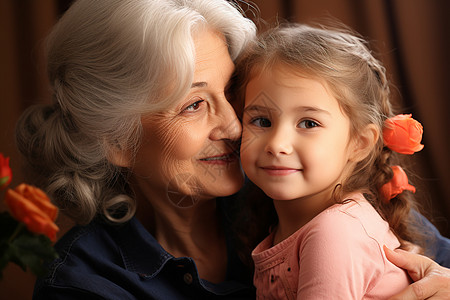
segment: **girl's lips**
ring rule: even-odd
[[[202,163],[219,165],[223,165],[231,163],[237,161],[237,157],[235,153],[233,152],[230,153],[222,154],[214,156],[211,156],[199,159]]]
[[[291,174],[302,171],[299,169],[294,168],[279,166],[266,166],[260,168],[267,173],[267,174],[275,176],[283,176]]]

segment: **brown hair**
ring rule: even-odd
[[[379,138],[369,155],[357,164],[350,176],[335,189],[334,195],[336,202],[342,202],[344,196],[351,192],[360,191],[387,222],[400,241],[403,248],[407,248],[412,243],[422,243],[419,234],[414,230],[410,210],[416,207],[412,194],[408,192],[401,193],[388,203],[383,202],[379,191],[382,185],[389,181],[393,175],[391,166],[401,164],[399,155],[383,145],[382,132],[384,121],[394,115],[390,95],[390,90],[384,67],[371,53],[365,40],[347,28],[342,27],[336,28],[316,27],[300,24],[289,24],[272,29],[262,34],[257,41],[251,44],[237,60],[237,69],[233,88],[236,93],[238,102],[243,103],[246,87],[249,81],[257,74],[278,65],[285,66],[295,74],[311,76],[324,80],[331,91],[338,101],[342,110],[351,121],[350,135],[353,139],[358,137],[358,130],[370,124],[374,124],[379,134]],[[257,242],[246,236],[246,243],[253,248]],[[246,222],[253,217],[248,215]],[[266,218],[267,215],[254,218]],[[276,223],[276,218],[271,219]]]

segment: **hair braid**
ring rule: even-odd
[[[394,174],[391,166],[402,165],[402,161],[399,155],[387,147],[383,145],[376,156],[372,168],[369,182],[372,182],[371,192],[374,196],[369,198],[373,205],[377,210],[388,222],[392,230],[399,240],[402,248],[409,248],[412,242],[422,244],[425,238],[418,231],[413,229],[415,227],[411,218],[411,209],[417,209],[417,205],[414,201],[414,197],[408,192],[401,193],[388,202],[385,202],[380,192],[382,186],[391,180]],[[389,118],[394,116],[390,94],[389,82],[387,79],[385,68],[372,56],[367,59],[367,63],[378,81],[379,97],[376,103],[381,116],[383,116],[382,125]],[[383,143],[383,137],[381,136],[379,143]]]
[[[279,63],[305,74],[316,76],[325,80],[334,97],[337,99],[342,110],[351,119],[350,132],[351,138],[359,139],[362,129],[369,125],[375,125],[379,137],[369,154],[351,170],[351,174],[336,187],[333,195],[336,202],[342,202],[349,193],[362,192],[389,225],[400,241],[403,248],[407,248],[410,243],[422,244],[425,240],[412,221],[411,210],[416,208],[413,195],[408,192],[402,193],[386,203],[380,193],[381,187],[393,178],[392,166],[401,165],[399,154],[384,146],[382,134],[385,121],[394,116],[393,107],[390,94],[390,85],[385,68],[380,61],[375,58],[367,46],[367,42],[357,34],[344,26],[337,28],[321,26],[313,27],[302,24],[291,24],[275,28],[262,34],[256,43],[251,44],[237,62],[237,72],[233,89],[236,93],[238,100],[244,99],[246,85],[253,76]]]

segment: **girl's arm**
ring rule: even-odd
[[[441,299],[449,299],[450,295],[450,270],[439,265],[427,257],[405,251],[398,249],[394,251],[385,247],[385,253],[387,258],[393,263],[399,267],[406,269],[411,277],[416,282],[412,284],[400,293],[389,299],[392,300],[407,300],[432,299],[436,300]]]

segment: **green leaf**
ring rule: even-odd
[[[11,260],[12,257],[11,252],[11,248],[10,248],[8,243],[7,242],[4,242],[0,243],[0,279],[1,279],[3,274],[2,273],[3,270]],[[26,266],[21,266],[23,270],[25,270],[24,267]]]
[[[7,213],[0,213],[0,279],[2,275],[2,271],[10,261],[16,264],[26,271],[27,267],[37,276],[42,276],[46,274],[46,270],[43,265],[45,261],[49,261],[59,257],[53,247],[52,243],[48,237],[44,235],[37,235],[28,231],[22,224],[14,219]],[[19,227],[18,235],[10,241],[11,236],[15,233]],[[20,230],[19,226],[23,226],[24,229]]]
[[[5,177],[0,178],[0,186],[4,185],[7,181],[8,183],[9,178],[10,178],[9,176],[5,176]]]
[[[14,250],[12,254],[12,260],[19,265],[23,265],[28,266],[33,273],[38,276],[45,275],[45,270],[43,266],[44,261],[49,261],[57,258],[57,254],[49,238],[43,235],[36,235],[29,232],[26,232],[15,239],[11,244],[11,246]]]

